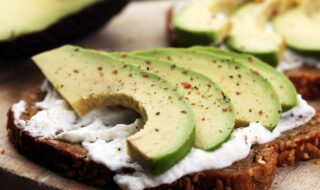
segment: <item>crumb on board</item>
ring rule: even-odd
[[[5,154],[5,149],[0,149],[0,153],[1,155]]]

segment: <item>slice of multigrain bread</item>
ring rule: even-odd
[[[309,122],[305,125],[293,130],[288,131],[276,140],[266,144],[254,146],[246,159],[238,161],[231,166],[220,170],[208,170],[187,175],[170,184],[163,185],[152,189],[205,189],[218,189],[256,190],[267,189],[271,186],[275,173],[276,165],[288,165],[298,161],[311,159],[320,157],[320,147],[319,143],[320,133],[320,104],[316,102],[311,104],[317,109],[316,116]],[[8,113],[8,118],[7,128],[9,138],[19,152],[35,162],[40,164],[66,177],[74,179],[91,185],[103,187],[107,189],[119,189],[113,180],[114,172],[103,165],[90,160],[87,156],[87,152],[78,144],[73,144],[47,138],[37,138],[33,137],[27,132],[22,130],[15,125],[13,111],[10,109]],[[31,95],[25,99],[27,105],[27,109],[20,117],[20,119],[27,120],[39,111],[34,105],[35,102],[40,101],[44,98],[44,94],[40,92]]]

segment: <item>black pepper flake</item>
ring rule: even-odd
[[[113,73],[111,74],[117,75],[119,73],[117,72],[119,71],[115,70],[111,72]]]
[[[81,49],[77,48],[73,50],[75,51],[73,52],[77,52]]]
[[[248,62],[251,63],[252,63],[253,59],[250,55],[248,58]]]
[[[238,74],[238,78],[242,78],[241,74]]]
[[[185,110],[181,110],[181,113],[186,114],[188,112]]]
[[[233,76],[231,75],[228,77],[231,79],[233,79]]]
[[[252,109],[249,109],[249,112],[252,112]]]
[[[121,151],[121,148],[119,146],[118,151]]]
[[[126,54],[122,54],[121,57],[124,58],[128,57],[128,55]]]
[[[259,110],[258,114],[261,115],[263,114],[263,111],[261,110]]]
[[[167,56],[167,58],[166,56],[167,60],[171,61],[172,60],[171,56]]]
[[[129,65],[125,65],[121,68],[127,68],[128,66]]]
[[[184,75],[188,74],[188,71],[186,70],[181,72],[183,73],[181,74],[186,74]]]
[[[79,73],[79,70],[74,69],[73,72],[75,73]]]
[[[238,90],[236,93],[236,95],[240,95],[241,94]]]
[[[145,64],[150,65],[151,65],[151,61],[147,60],[146,59]]]
[[[156,112],[155,116],[156,114],[156,116],[160,115],[160,112]]]
[[[201,121],[205,121],[205,120],[204,116],[201,120]]]
[[[222,133],[224,131],[220,130],[219,129],[219,133]]]
[[[132,73],[131,73],[127,76],[132,77]]]
[[[170,68],[172,69],[175,69],[176,67],[176,65],[174,64],[173,65],[172,64]]]
[[[159,132],[159,129],[157,128],[154,129],[156,130],[154,131]]]

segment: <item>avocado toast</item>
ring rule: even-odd
[[[212,169],[195,170],[172,181],[166,185],[160,185],[152,186],[159,189],[167,189],[171,188],[176,189],[182,188],[189,189],[210,189],[214,188],[221,189],[265,189],[269,187],[273,178],[277,161],[277,155],[280,155],[278,163],[285,164],[289,164],[299,160],[304,160],[319,156],[317,153],[319,131],[317,130],[318,126],[317,115],[313,119],[303,126],[288,131],[278,138],[278,134],[272,133],[265,128],[260,124],[253,120],[248,128],[241,128],[234,130],[241,135],[243,130],[249,133],[249,129],[253,129],[258,130],[256,136],[261,132],[262,137],[266,134],[274,134],[277,139],[266,144],[255,145],[250,149],[252,142],[257,142],[254,136],[239,136],[241,144],[249,148],[247,154],[239,160],[231,165],[224,166],[220,168]],[[34,128],[24,128],[24,124],[32,124],[35,118],[42,119],[46,117],[38,117],[41,112],[46,110],[47,104],[41,103],[46,101],[50,88],[45,91],[34,94],[24,101],[19,103],[21,107],[24,103],[24,110],[19,109],[18,103],[9,112],[8,128],[10,140],[14,143],[18,150],[32,159],[54,170],[61,172],[65,175],[74,178],[78,180],[112,189],[116,189],[115,179],[119,184],[119,175],[128,175],[132,177],[137,177],[129,175],[141,170],[134,167],[125,167],[121,169],[113,169],[114,165],[107,165],[101,160],[96,162],[86,147],[90,146],[89,141],[81,145],[76,139],[72,143],[66,139],[60,138],[64,131],[58,130],[54,138],[44,135],[35,135],[37,131],[33,131]],[[59,72],[72,75],[92,75],[97,72],[98,80],[101,76],[100,67],[93,66],[95,72],[82,73],[82,68],[73,68],[71,63],[73,59],[77,62],[83,62],[83,67],[87,67],[88,63],[111,59],[106,53],[96,53],[76,47],[63,47],[58,50],[52,50],[53,56],[48,52],[34,58],[37,64],[43,64],[50,65],[49,61],[55,63],[57,58],[63,63],[66,59],[68,64],[67,68],[59,68],[59,64],[55,67],[47,69],[40,65],[57,91],[65,98],[74,109],[90,106],[103,101],[103,98],[98,101],[89,101],[78,104],[68,98],[78,96],[80,93],[70,94],[66,93],[71,86],[67,84],[72,80],[62,77],[63,81],[50,75],[46,72],[57,74],[59,76],[65,76]],[[294,110],[288,117],[294,120],[296,124],[309,120],[311,115],[298,115]],[[213,152],[223,150],[226,145],[236,141],[237,136],[233,135],[229,140]],[[120,75],[122,70],[112,70],[105,72],[104,70],[103,75],[109,75],[113,77]],[[90,89],[94,90],[99,89],[95,87],[94,82],[97,78],[92,81],[87,78],[82,82],[93,82],[85,92],[90,92],[95,95]],[[141,70],[140,77],[144,78],[153,75],[146,70]],[[84,85],[80,83],[73,88],[73,91],[81,92]],[[201,150],[196,150],[192,149],[190,154],[200,151],[203,156],[212,154]],[[59,51],[65,52],[68,59],[55,55]],[[132,67],[124,62],[119,64],[123,70]],[[85,137],[92,141],[91,137],[92,131],[87,131]],[[194,163],[196,167],[198,163],[200,168],[205,168],[205,162]],[[96,54],[95,58],[90,60],[86,54]],[[48,160],[49,155],[54,155],[57,161]],[[164,113],[160,111],[149,117],[156,117]],[[55,103],[60,102],[59,105],[53,105],[59,107],[62,100],[60,95]],[[183,83],[183,88],[190,88],[190,84]],[[181,110],[182,112],[177,114],[187,114],[189,110]],[[51,154],[40,154],[40,152],[51,152]],[[81,82],[80,78],[75,77],[76,81]],[[298,107],[305,103],[299,101]],[[22,146],[28,142],[31,146]],[[258,142],[268,142],[263,139]],[[161,131],[164,126],[157,128]],[[74,127],[73,120],[69,120]],[[302,150],[302,146],[309,147]],[[240,146],[237,151],[242,152]],[[68,117],[65,114],[61,119]],[[125,188],[122,183],[120,183],[121,187]],[[234,149],[231,155],[236,153]],[[233,100],[231,97],[230,101],[232,104]],[[281,108],[279,101],[277,105]],[[123,105],[129,108],[130,105]],[[79,59],[82,55],[84,59]],[[285,113],[282,117],[287,117]],[[94,170],[94,174],[89,174]],[[225,76],[229,77],[228,72]],[[143,119],[146,117],[141,114]],[[180,162],[176,165],[181,166]],[[129,79],[135,82],[135,79]],[[222,108],[223,113],[226,110]],[[229,97],[225,93],[224,96]],[[145,141],[145,145],[149,142]],[[181,162],[185,162],[185,158]],[[46,130],[45,125],[43,129]]]

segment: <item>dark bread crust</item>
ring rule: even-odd
[[[311,67],[307,66],[303,66],[303,67],[286,71],[285,73],[288,77],[293,83],[296,87],[298,91],[305,99],[312,100],[320,99],[320,69],[318,69]]]
[[[37,53],[60,46],[66,43],[72,42],[76,40],[80,39],[88,35],[102,26],[110,19],[122,9],[130,0],[103,0],[90,6],[79,12],[66,17],[50,26],[46,29],[42,31],[36,32],[19,37],[15,39],[0,42],[0,57],[7,59],[17,59],[26,58],[31,56]]]
[[[36,138],[16,126],[14,122],[14,117],[11,108],[8,113],[8,120],[7,127],[8,135],[10,140],[19,152],[35,162],[52,170],[66,177],[74,179],[91,185],[103,187],[107,189],[119,189],[112,179],[115,174],[103,165],[94,162],[87,158],[87,152],[80,145],[67,143],[56,140],[41,138]],[[168,189],[197,189],[201,190],[212,189],[226,189],[249,190],[257,190],[266,189],[270,187],[275,174],[277,159],[277,154],[273,147],[254,146],[246,159],[236,162],[231,166],[224,169],[216,170],[210,170],[199,172],[185,176],[170,184],[162,185],[153,189],[157,190]],[[24,99],[27,103],[27,110],[21,115],[21,119],[27,120],[39,111],[33,103],[44,98],[42,93],[35,93]]]

